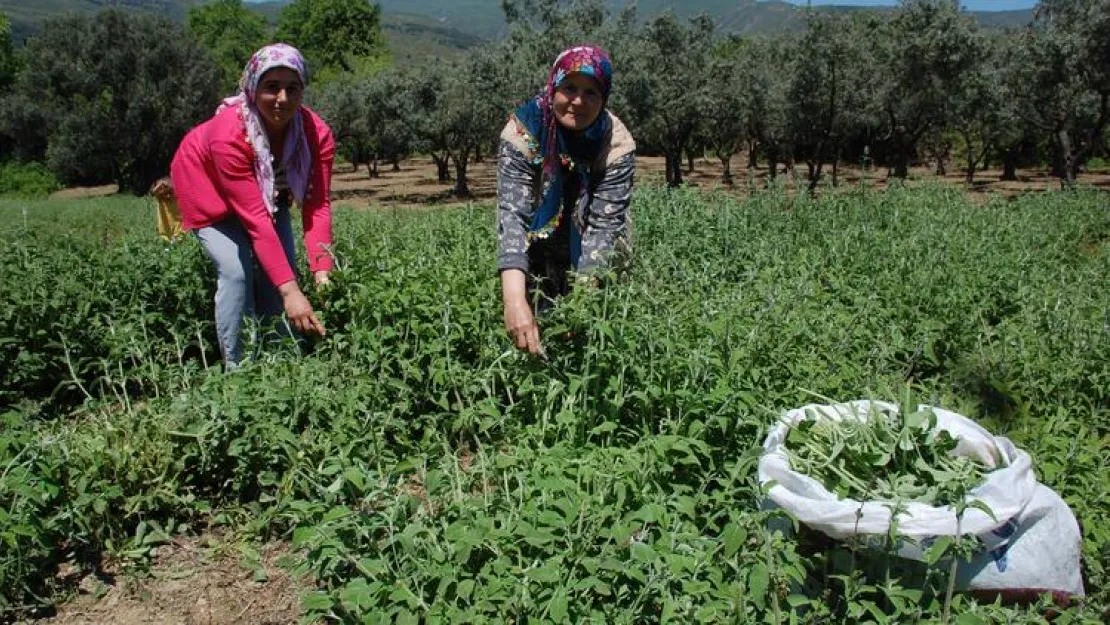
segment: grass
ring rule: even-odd
[[[230,376],[214,366],[210,268],[194,239],[166,246],[153,235],[153,208],[141,200],[1,201],[0,346],[3,350],[0,445],[0,585],[6,605],[49,604],[55,595],[50,570],[63,560],[94,569],[104,557],[136,561],[166,537],[219,524],[253,536],[290,538],[320,588],[303,600],[304,615],[349,621],[764,622],[925,622],[942,619],[943,569],[925,579],[837,577],[825,558],[776,528],[754,476],[758,447],[776,415],[821,395],[845,401],[911,385],[920,399],[969,415],[1033,454],[1039,479],[1062,495],[1082,522],[1088,599],[1064,612],[1071,622],[1100,622],[1110,605],[1107,588],[1110,392],[1110,255],[1105,197],[1095,192],[1051,193],[973,207],[958,190],[937,186],[879,193],[844,190],[813,201],[765,191],[743,201],[689,190],[639,189],[634,203],[636,259],[631,274],[600,291],[578,290],[541,323],[550,360],[536,362],[512,351],[503,333],[493,258],[493,215],[486,205],[406,213],[336,211],[336,244],[342,267],[331,290],[315,295],[331,331],[302,358],[281,346]],[[957,622],[1041,622],[1045,605],[1002,608],[957,595]]]

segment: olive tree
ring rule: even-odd
[[[336,142],[337,152],[354,165],[356,172],[360,164],[366,164],[368,172],[372,177],[373,171],[371,167],[373,138],[370,126],[370,111],[372,106],[369,96],[370,86],[367,79],[357,80],[335,80],[309,92],[308,102],[324,119],[331,129]]]
[[[1103,0],[1045,0],[1039,7],[1036,22],[1023,33],[1022,44],[1016,52],[1021,61],[1014,67],[1016,83],[1022,85],[1024,96],[1018,102],[1021,117],[1050,135],[1057,154],[1055,168],[1064,185],[1073,185],[1079,167],[1105,140],[1104,134],[1110,119],[1110,2]]]
[[[986,165],[986,159],[1003,145],[1013,141],[1014,133],[1020,127],[1013,102],[1013,96],[1006,83],[1006,66],[1009,49],[1004,38],[982,39],[982,51],[974,67],[969,71],[957,92],[953,94],[953,106],[950,124],[962,142],[965,153],[964,171],[966,183],[972,184],[977,170]]]
[[[875,74],[868,69],[872,62],[866,43],[879,26],[873,18],[854,19],[844,16],[810,12],[807,16],[806,28],[796,46],[794,67],[788,92],[790,133],[795,147],[807,164],[810,192],[814,191],[821,179],[825,163],[832,161],[835,179],[844,143],[856,129],[868,123],[867,112]]]
[[[722,182],[727,185],[734,184],[731,163],[732,156],[739,152],[748,138],[748,131],[751,121],[749,93],[740,79],[740,74],[737,70],[738,60],[745,52],[746,42],[737,40],[720,46],[714,51],[707,70],[708,81],[715,87],[706,95],[705,123],[708,129],[705,133],[706,144],[722,166]]]
[[[894,177],[907,177],[909,164],[919,142],[925,134],[946,124],[951,115],[952,97],[975,62],[977,51],[977,29],[972,17],[961,12],[957,3],[952,0],[905,0],[892,19],[875,32],[874,45],[876,60],[874,68],[879,74],[875,87],[876,114],[883,124],[892,154]]]
[[[173,22],[144,13],[104,10],[93,17],[71,16],[49,20],[40,35],[30,39],[25,48],[26,67],[20,74],[2,120],[6,133],[28,149],[23,158],[44,159],[63,182],[89,184],[117,183],[121,189],[142,195],[154,180],[165,174],[178,142],[191,127],[212,114],[218,102],[219,71],[209,55]]]
[[[747,86],[749,96],[748,121],[748,134],[763,152],[768,161],[769,183],[777,178],[778,165],[790,158],[793,149],[791,131],[788,115],[790,78],[793,74],[796,61],[796,47],[791,36],[754,39],[746,55],[742,56],[736,70],[741,83]],[[754,169],[755,163],[749,161],[749,166]]]
[[[711,87],[706,79],[714,40],[714,23],[703,16],[684,24],[668,12],[646,24],[621,58],[623,62],[622,98],[638,141],[648,147],[662,151],[665,157],[667,183],[672,186],[682,185],[681,157],[705,119],[705,112],[709,108]]]

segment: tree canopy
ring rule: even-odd
[[[289,43],[299,48],[309,60],[311,70],[319,74],[322,80],[340,73],[370,72],[380,68],[389,56],[380,27],[381,14],[379,6],[369,0],[295,0],[282,10],[275,34],[276,39]]]
[[[262,16],[247,9],[240,0],[215,0],[209,3],[191,7],[189,11],[187,25],[189,31],[211,54],[222,72],[222,85],[228,92],[236,86],[246,62],[255,51],[268,42],[268,28]]]
[[[7,88],[14,80],[17,69],[15,56],[12,41],[12,34],[10,21],[4,14],[0,13],[0,89]]]
[[[207,52],[189,38],[181,37],[179,28],[166,19],[108,9],[92,17],[64,17],[48,21],[41,35],[31,40],[26,49],[26,65],[20,75],[16,94],[5,106],[8,125],[16,125],[25,158],[43,158],[65,183],[118,183],[121,189],[143,194],[153,181],[165,174],[177,144],[190,127],[214,109],[218,101],[218,70]]]

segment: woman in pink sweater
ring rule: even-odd
[[[266,320],[283,312],[292,328],[302,333],[326,333],[295,278],[295,249],[290,212],[292,202],[300,204],[309,266],[317,285],[326,283],[333,263],[327,247],[331,244],[330,178],[334,160],[334,142],[330,129],[318,115],[301,104],[306,80],[305,61],[298,50],[282,43],[257,50],[244,69],[238,94],[224,101],[213,117],[191,130],[181,142],[171,165],[171,178],[185,228],[194,231],[216,267],[218,279],[215,301],[217,333],[226,365],[234,367],[243,358],[241,331],[246,313]]]

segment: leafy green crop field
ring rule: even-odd
[[[778,413],[818,399],[896,398],[909,382],[920,399],[969,415],[1032,453],[1038,478],[1064,496],[1083,525],[1087,600],[1062,611],[1056,623],[1103,622],[1110,608],[1110,220],[1105,193],[1045,193],[976,207],[958,189],[932,187],[921,190],[843,191],[813,201],[769,191],[743,201],[689,190],[638,189],[634,207],[636,258],[630,275],[600,291],[578,290],[542,322],[548,361],[534,361],[511,350],[502,327],[490,206],[407,212],[336,212],[337,244],[343,270],[325,295],[329,335],[302,358],[280,345],[233,375],[219,372],[210,317],[213,282],[207,260],[193,238],[168,246],[153,237],[154,208],[141,199],[0,203],[0,620],[56,597],[51,574],[63,560],[94,567],[104,556],[137,560],[170,535],[224,525],[250,536],[288,539],[319,589],[303,598],[304,616],[352,622],[877,623],[940,622],[944,570],[914,580],[899,573],[837,570],[839,548],[815,549],[780,532],[755,480],[756,450]],[[957,623],[1042,623],[1048,604],[1008,608],[957,595],[951,610]]]

